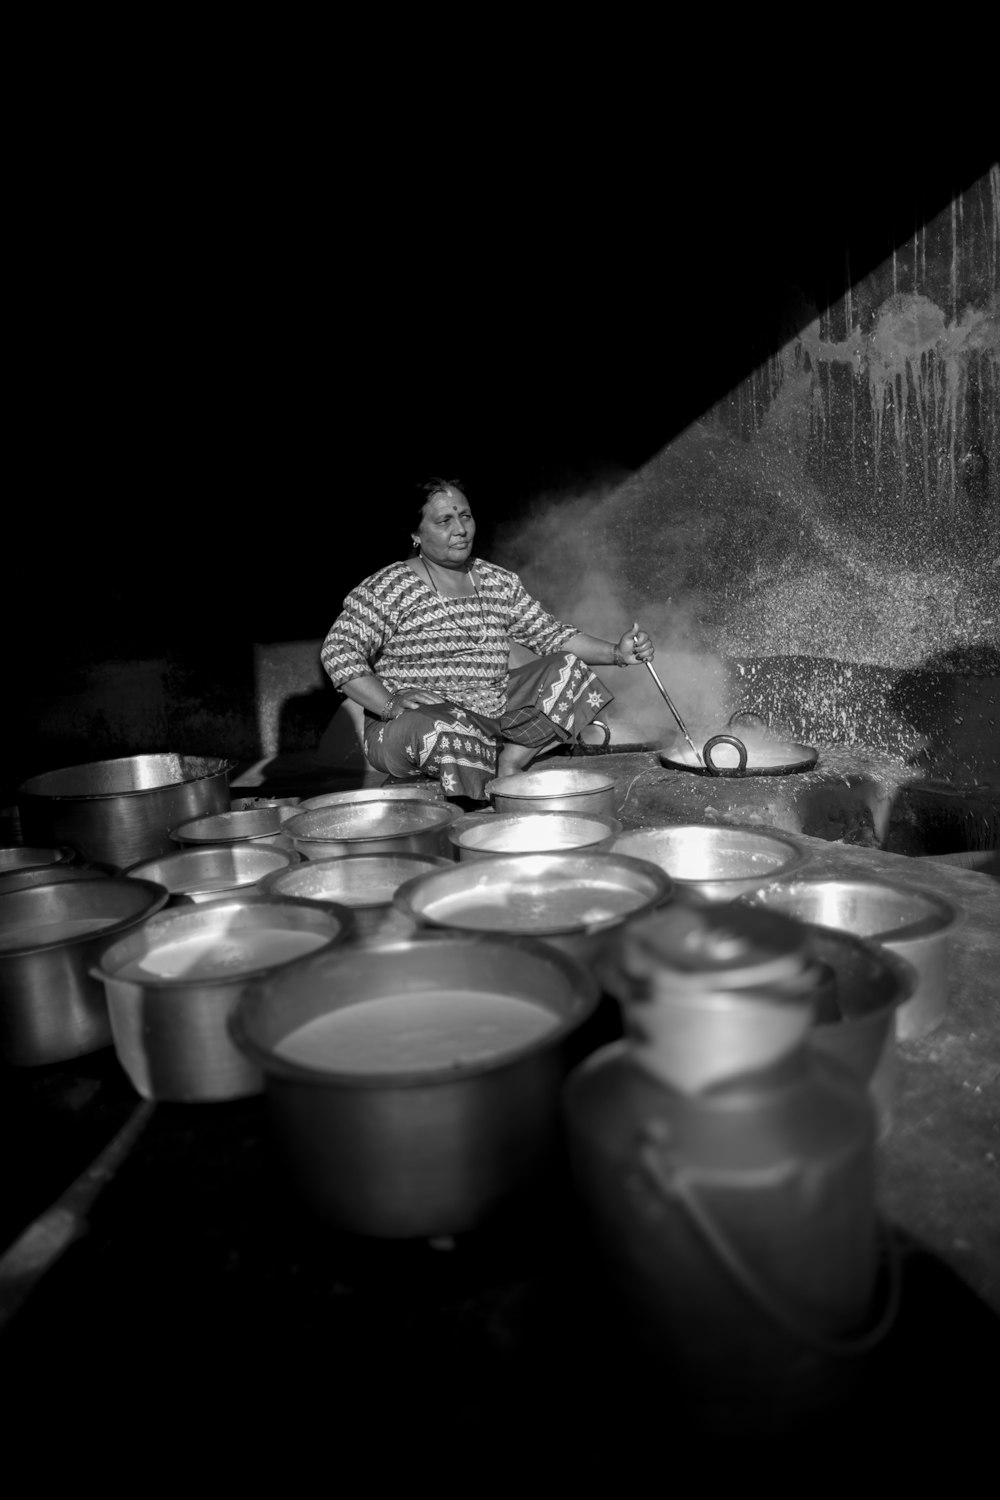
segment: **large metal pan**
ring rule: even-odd
[[[737,712],[730,717],[726,729],[740,729],[744,734],[743,740],[733,733],[725,732],[713,736],[706,741],[701,752],[703,764],[697,761],[688,742],[681,736],[676,736],[662,747],[659,753],[661,763],[670,768],[687,770],[695,774],[723,777],[768,776],[785,775],[810,770],[816,765],[820,754],[816,748],[771,736],[762,720],[745,712]],[[730,747],[728,754],[724,752],[721,761],[715,749],[721,744]],[[736,751],[736,761],[734,765],[732,751]]]

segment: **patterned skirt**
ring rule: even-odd
[[[365,714],[365,751],[372,765],[395,777],[429,777],[440,780],[447,796],[486,802],[485,785],[495,776],[499,748],[506,742],[540,748],[553,742],[573,740],[614,697],[586,664],[570,652],[548,656],[513,670],[509,675],[507,709],[496,719],[444,702],[405,711],[388,723]]]

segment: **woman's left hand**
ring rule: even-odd
[[[617,648],[624,658],[627,665],[637,665],[654,660],[654,649],[652,639],[635,621],[630,629],[622,636]]]

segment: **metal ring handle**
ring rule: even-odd
[[[745,744],[735,736],[725,734],[721,734],[713,737],[705,743],[702,753],[707,768],[711,774],[717,776],[729,773],[732,774],[732,768],[725,768],[717,767],[711,758],[711,752],[714,746],[723,743],[731,745],[737,749],[739,757],[739,763],[735,774],[740,775],[745,774],[747,763],[747,752]]]
[[[754,711],[746,708],[741,708],[732,713],[727,722],[727,728],[732,728],[741,724],[747,727],[751,727],[765,732],[769,729],[767,722],[761,715]]]

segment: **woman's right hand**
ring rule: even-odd
[[[441,696],[419,688],[405,687],[394,692],[390,697],[391,708],[389,712],[389,718],[398,717],[400,713],[408,709],[415,709],[425,705],[438,704],[442,702]]]

